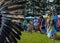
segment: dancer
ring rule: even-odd
[[[41,21],[41,16],[39,16],[38,21],[38,23],[37,30],[40,31],[40,27]]]
[[[48,31],[48,35],[46,36],[51,37],[54,39],[56,39],[56,34],[57,30],[55,28],[54,24],[54,20],[53,18],[50,22],[50,27]]]
[[[57,27],[58,23],[58,15],[56,14],[53,15],[54,25],[55,28],[58,32],[58,25]]]
[[[29,29],[32,34],[33,27],[33,23],[34,25],[33,19],[30,19],[29,24],[30,22],[30,28]]]
[[[27,29],[29,33],[30,31],[30,23],[28,21],[27,25],[28,29]]]
[[[60,18],[58,18],[58,29],[60,32]]]
[[[40,31],[41,33],[45,33],[46,32],[45,25],[45,17],[44,19],[42,15],[41,19],[42,18],[41,22]]]
[[[22,24],[25,31],[27,30],[27,20],[24,20]]]
[[[37,31],[38,21],[38,20],[35,16],[34,23],[34,27],[35,33]]]
[[[46,21],[46,34],[48,34],[48,31],[50,27],[50,18],[51,20],[50,16],[47,16]]]

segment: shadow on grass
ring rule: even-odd
[[[60,40],[60,35],[59,37],[58,35],[56,40]]]

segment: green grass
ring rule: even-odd
[[[40,34],[40,32],[33,32],[32,34],[28,32],[22,32],[21,40],[18,40],[18,43],[53,43],[52,39],[51,38],[47,38],[46,34]],[[58,36],[60,36],[58,32],[57,35],[58,39],[55,40],[55,43],[60,43],[60,37]]]

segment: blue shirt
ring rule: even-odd
[[[45,24],[45,19],[43,17],[41,24],[43,27]]]
[[[34,19],[34,25],[38,25],[38,19]]]
[[[54,19],[58,19],[58,15],[54,15],[53,18]]]

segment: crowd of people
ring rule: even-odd
[[[49,38],[53,38],[53,36],[55,40],[57,36],[56,37],[56,33],[60,30],[58,30],[58,25],[57,27],[58,23],[58,16],[56,15],[51,15],[53,16],[48,15],[48,16],[44,18],[42,15],[40,16],[37,18],[38,17],[34,17],[34,19],[31,18],[28,20],[25,19],[22,23],[22,28],[23,26],[24,31],[27,31],[32,33],[34,29],[35,32],[38,31],[42,34],[47,34],[48,39]]]

